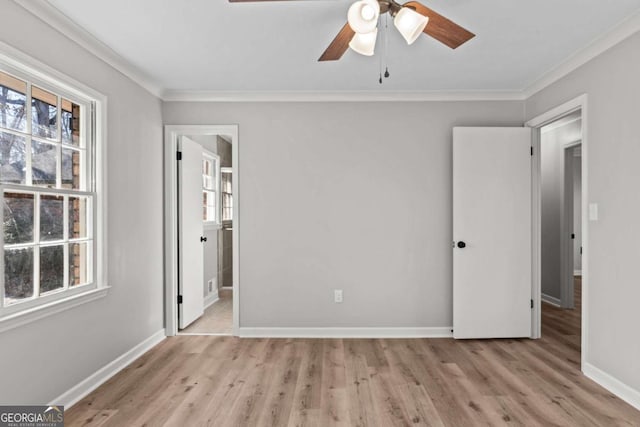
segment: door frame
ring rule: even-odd
[[[533,234],[532,239],[532,298],[534,302],[532,313],[532,338],[541,338],[541,195],[540,128],[570,113],[581,110],[582,155],[581,159],[582,171],[582,235],[583,247],[582,270],[582,290],[581,367],[584,368],[587,359],[588,341],[588,255],[589,251],[588,238],[589,225],[588,210],[588,96],[583,94],[540,115],[526,122],[525,126],[533,128],[533,139],[532,144],[534,152],[532,170],[533,177],[532,182],[532,230]]]
[[[238,125],[164,125],[164,253],[165,275],[165,336],[175,336],[178,332],[177,304],[178,274],[178,235],[177,210],[178,206],[177,189],[178,179],[176,155],[179,135],[200,135],[204,136],[227,135],[231,137],[232,149],[232,171],[233,175],[232,192],[234,196],[232,241],[233,247],[233,335],[238,337],[240,321],[239,313],[240,309],[239,244],[239,231],[240,227],[239,214],[239,150]]]

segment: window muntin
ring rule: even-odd
[[[0,278],[0,317],[97,287],[94,269],[96,249],[94,236],[96,226],[93,211],[96,196],[89,155],[92,144],[90,129],[94,120],[91,116],[92,102],[86,99],[78,99],[52,85],[33,82],[26,76],[22,77],[12,69],[3,70],[0,63],[0,183],[3,200],[3,258],[4,273]]]

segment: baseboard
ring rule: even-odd
[[[586,362],[583,367],[583,371],[584,375],[591,379],[609,391],[639,410],[640,410],[640,391],[634,389],[617,379],[596,367]]]
[[[574,270],[574,276],[582,276],[582,270]]]
[[[68,409],[108,380],[145,353],[166,338],[165,333],[165,329],[163,328],[111,362],[97,371],[87,378],[56,398],[51,401],[50,405],[61,405]]]
[[[219,294],[217,289],[213,291],[204,299],[204,309],[208,308],[208,307],[219,300]]]
[[[239,330],[239,336],[243,338],[450,338],[453,336],[452,331],[452,327],[396,327],[330,327],[308,328],[250,327],[241,327]]]
[[[541,297],[542,299],[542,301],[557,307],[561,307],[561,300],[557,298],[550,296],[546,294],[542,293]]]

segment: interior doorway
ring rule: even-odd
[[[238,159],[238,126],[165,126],[165,261],[166,293],[165,304],[166,334],[217,335],[237,335],[239,322],[239,310],[238,183],[237,177]]]
[[[581,362],[585,361],[586,333],[586,263],[584,258],[588,228],[586,212],[587,201],[586,168],[586,96],[582,96],[538,117],[527,124],[534,129],[534,151],[540,154],[535,158],[534,175],[534,214],[537,218],[534,236],[536,251],[534,258],[534,275],[533,298],[539,302],[534,305],[534,338],[556,339],[565,341],[581,354]]]

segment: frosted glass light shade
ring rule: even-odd
[[[363,34],[372,32],[377,26],[380,10],[380,6],[377,0],[360,0],[352,4],[348,11],[348,23],[354,32]]]
[[[372,56],[374,53],[375,46],[377,35],[377,27],[372,32],[364,34],[356,33],[350,42],[349,47],[356,52],[362,55],[368,56]]]
[[[414,42],[423,31],[428,22],[428,17],[425,16],[407,7],[402,7],[396,15],[394,19],[394,24],[398,30],[410,46]]]

